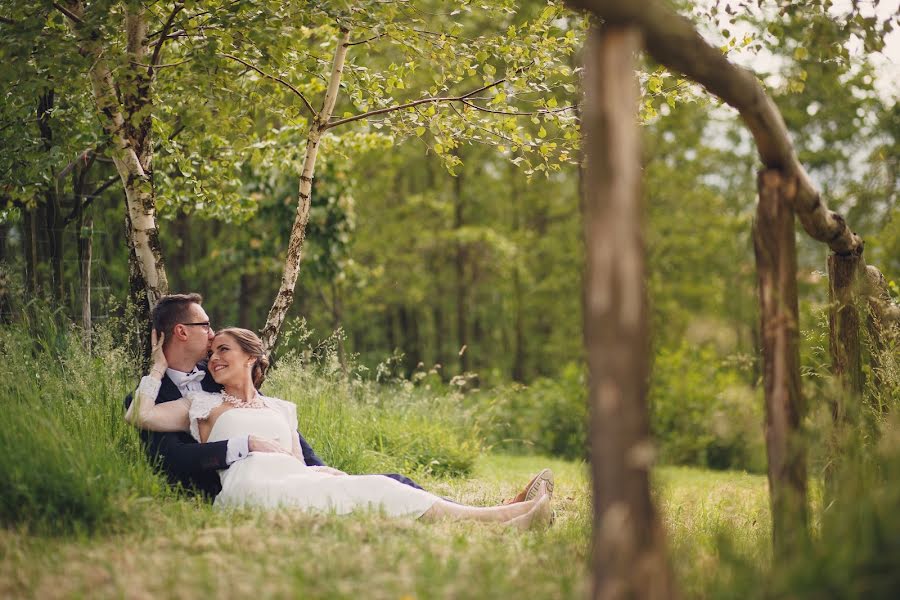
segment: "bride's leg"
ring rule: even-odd
[[[470,520],[504,522],[520,517],[529,513],[546,494],[546,490],[543,486],[538,497],[530,501],[512,504],[487,507],[476,507],[452,503],[440,499],[419,518],[426,521],[445,520]]]

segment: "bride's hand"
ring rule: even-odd
[[[168,366],[167,360],[163,351],[164,337],[164,332],[159,332],[158,336],[156,329],[152,329],[151,338],[152,349],[151,356],[153,363],[150,371],[151,375],[157,376],[161,380]]]

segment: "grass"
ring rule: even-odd
[[[549,466],[555,470],[557,523],[545,532],[518,532],[491,525],[464,523],[421,524],[369,514],[346,517],[312,516],[287,512],[261,513],[248,511],[223,514],[186,499],[145,500],[140,510],[132,510],[132,527],[118,533],[46,536],[15,529],[0,530],[0,598],[198,597],[415,598],[445,597],[478,598],[512,597],[527,591],[529,598],[581,598],[586,594],[586,563],[589,545],[590,515],[587,475],[583,464],[535,457],[484,455],[477,460],[472,477],[423,481],[430,490],[465,502],[481,504],[498,502],[516,492],[538,468]],[[703,597],[701,576],[716,564],[716,536],[723,527],[741,526],[743,544],[750,548],[766,545],[767,518],[765,480],[759,476],[681,468],[660,468],[657,473],[662,510],[669,530],[676,573],[686,584],[685,597]]]

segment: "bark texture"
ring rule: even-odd
[[[293,302],[305,235],[309,214],[314,171],[321,137],[331,116],[338,94],[344,63],[348,49],[349,30],[343,27],[335,51],[330,78],[321,110],[313,119],[307,141],[304,163],[300,177],[297,210],[288,245],[284,268],[280,286],[262,331],[261,337],[266,352],[271,352],[276,342],[288,310]]]
[[[808,537],[806,453],[801,428],[805,407],[801,392],[799,363],[799,333],[796,252],[794,233],[794,218],[790,195],[797,189],[776,170],[762,170],[758,177],[759,200],[754,228],[754,244],[758,271],[763,365],[763,379],[766,409],[765,433],[766,437],[774,548],[778,557],[785,557],[801,549]]]
[[[79,39],[79,52],[92,59],[92,66],[89,74],[95,103],[106,131],[111,140],[110,153],[125,190],[129,228],[127,234],[146,291],[147,299],[151,305],[168,292],[168,282],[161,250],[156,222],[155,199],[151,174],[152,142],[150,125],[150,81],[138,71],[146,53],[146,24],[140,4],[129,5],[126,10],[124,25],[126,31],[129,66],[122,78],[122,102],[117,94],[116,83],[105,57],[105,49],[98,35],[86,25],[84,2],[77,1],[67,3],[68,12],[78,20],[69,20],[69,25]],[[135,119],[137,113],[145,117]]]
[[[585,142],[584,232],[586,248],[586,270],[584,280],[584,335],[590,375],[589,401],[591,458],[593,481],[594,523],[592,565],[594,598],[672,598],[676,593],[665,553],[664,533],[650,495],[649,474],[654,452],[649,432],[647,381],[649,370],[649,343],[645,278],[645,253],[642,233],[640,144],[637,120],[638,90],[634,73],[636,53],[640,46],[640,33],[634,28],[610,27],[602,30],[592,29],[585,52],[585,98],[582,124]]]
[[[859,256],[853,254],[844,256],[833,254],[828,257],[829,293],[830,304],[829,315],[829,346],[833,373],[839,379],[851,402],[857,401],[862,397],[863,387],[860,334],[861,320],[857,304],[858,292]],[[832,405],[833,416],[836,422],[844,419],[847,411],[841,396]]]

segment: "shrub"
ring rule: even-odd
[[[763,400],[742,382],[739,372],[722,363],[713,349],[706,346],[695,346],[685,342],[673,349],[663,348],[656,353],[652,372],[649,397],[650,407],[651,430],[658,444],[661,462],[671,464],[690,464],[722,469],[735,468],[761,472],[765,470],[765,452],[762,428]]]
[[[0,510],[0,522],[52,534],[76,531],[91,531],[121,522],[130,500],[138,495],[163,495],[168,493],[165,484],[146,461],[136,432],[122,421],[122,399],[127,388],[127,361],[123,364],[123,354],[113,345],[109,330],[98,332],[93,357],[84,351],[78,333],[45,314],[37,313],[33,319],[0,329],[0,380],[5,381],[0,418]]]
[[[486,393],[471,394],[467,401],[476,414],[480,429],[485,432],[487,443],[498,450],[528,453],[535,453],[572,459],[586,458],[587,403],[583,370],[579,365],[569,364],[557,379],[541,378],[527,386],[517,384],[501,387]]]

